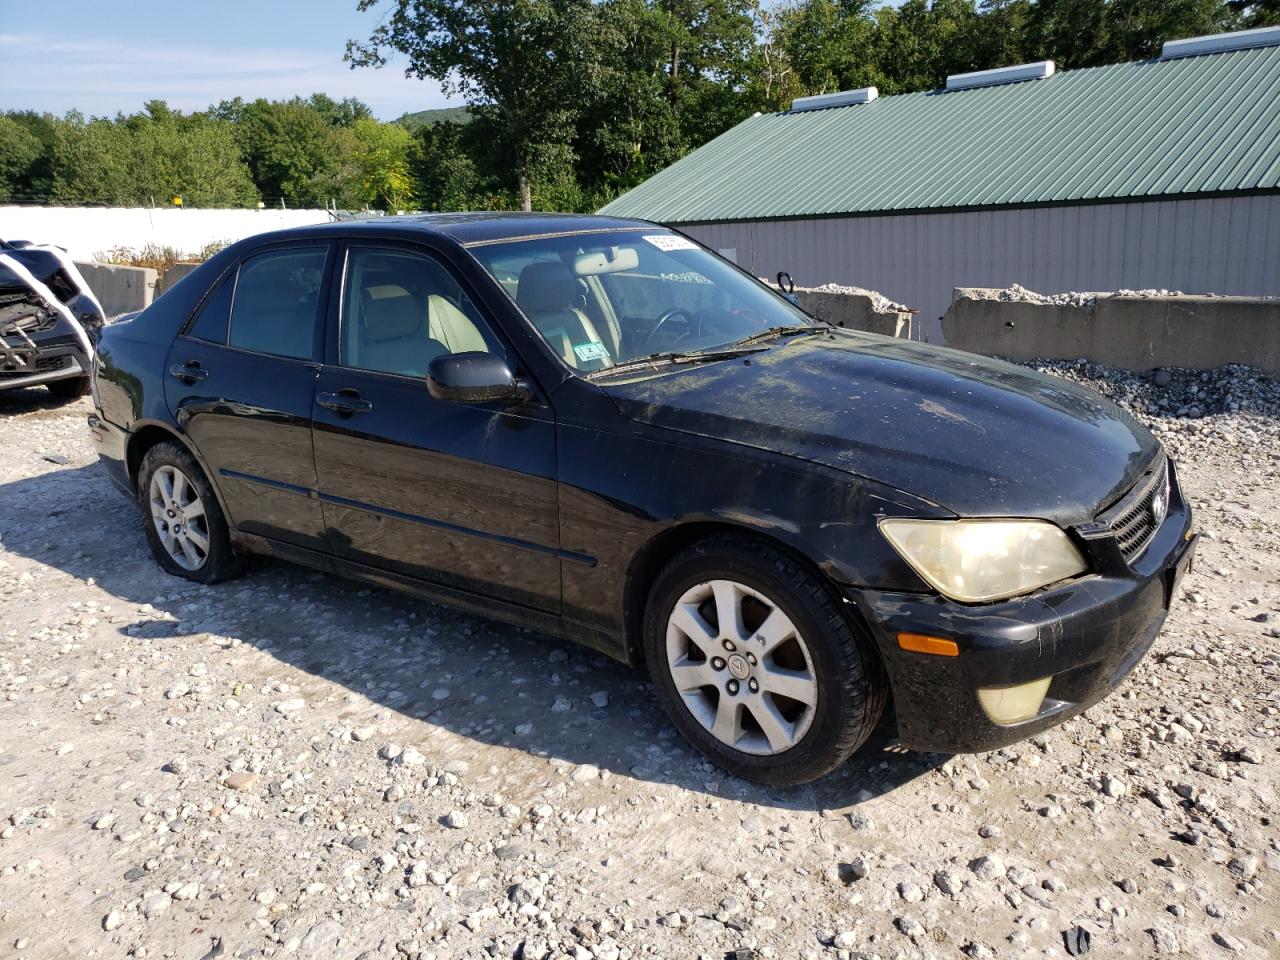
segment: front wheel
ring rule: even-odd
[[[719,537],[697,543],[673,559],[655,581],[646,611],[644,641],[647,664],[665,710],[687,739],[716,764],[741,777],[772,785],[795,785],[821,777],[845,761],[870,735],[883,714],[887,686],[870,638],[846,615],[830,588],[788,555],[768,545],[747,539]]]

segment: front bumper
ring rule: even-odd
[[[865,619],[880,651],[891,684],[901,742],[910,749],[954,753],[989,751],[1016,742],[1084,711],[1114,690],[1144,656],[1163,625],[1178,582],[1191,563],[1195,546],[1191,514],[1172,475],[1169,507],[1165,519],[1142,554],[1127,565],[1111,540],[1082,544],[1094,573],[1031,595],[991,604],[965,605],[938,596],[849,589],[848,597]],[[992,721],[979,703],[978,690],[1028,683],[1046,677],[1052,677],[1043,705],[1033,718],[1006,726]],[[900,631],[954,640],[959,656],[947,657],[901,650],[896,639]]]
[[[61,320],[54,330],[37,332],[23,336],[15,332],[0,336],[0,391],[39,385],[58,380],[89,376],[89,360],[77,338],[63,330],[67,322]]]

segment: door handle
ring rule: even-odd
[[[209,372],[205,369],[201,368],[196,361],[189,361],[184,364],[177,364],[170,366],[168,373],[175,378],[189,385],[208,378]]]
[[[357,392],[353,390],[344,390],[337,393],[320,393],[317,397],[317,403],[322,407],[335,411],[340,415],[347,416],[359,413],[367,413],[372,411],[373,406],[370,401],[360,398]]]

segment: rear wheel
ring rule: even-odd
[[[230,541],[228,526],[210,484],[198,464],[188,451],[171,442],[161,442],[148,450],[141,463],[138,478],[139,499],[143,512],[143,522],[149,544],[158,563],[171,574],[202,583],[215,583],[238,575],[243,569],[243,559],[235,554]]]
[[[56,397],[63,399],[76,399],[87,395],[90,391],[90,377],[75,377],[52,381],[45,384],[48,390]]]
[[[718,537],[696,544],[673,559],[657,578],[646,610],[645,653],[661,701],[678,729],[706,756],[735,775],[773,785],[789,785],[816,779],[843,763],[871,734],[883,713],[886,687],[870,638],[847,617],[829,587],[795,560],[769,545],[746,539]]]

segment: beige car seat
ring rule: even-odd
[[[444,344],[450,353],[473,352],[490,352],[489,347],[476,324],[449,300],[439,294],[433,294],[428,297],[428,334],[430,338]]]
[[[362,289],[360,335],[352,361],[359,367],[411,376],[424,376],[430,360],[446,352],[442,343],[429,338],[421,307],[404,288],[394,284],[380,284]]]
[[[613,364],[613,360],[608,358],[584,360],[578,357],[573,348],[594,343],[605,349],[604,342],[587,316],[578,307],[579,283],[567,266],[555,261],[531,263],[522,269],[517,289],[517,303],[526,316],[551,346],[573,368],[586,371],[602,369]]]

